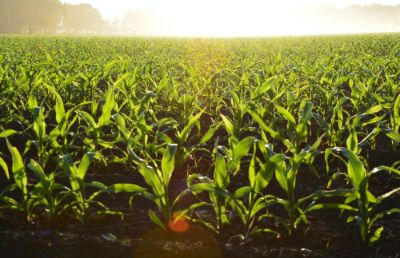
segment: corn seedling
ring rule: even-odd
[[[395,173],[400,175],[400,171],[390,167],[382,166],[367,171],[364,165],[357,155],[357,154],[347,148],[338,147],[326,150],[326,161],[330,155],[334,155],[338,157],[342,160],[336,153],[340,154],[346,158],[344,161],[347,167],[347,173],[345,174],[352,187],[352,193],[346,194],[346,198],[343,205],[332,205],[332,207],[355,212],[355,215],[350,215],[347,221],[350,222],[355,221],[358,226],[362,241],[371,245],[378,241],[383,230],[383,226],[376,228],[375,226],[376,222],[384,216],[400,212],[400,208],[393,208],[382,211],[378,209],[380,204],[387,198],[400,191],[400,187],[395,188],[392,190],[376,197],[376,196],[369,191],[369,180],[371,176],[381,171],[386,171]]]

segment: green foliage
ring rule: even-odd
[[[346,148],[340,147],[335,148],[326,150],[326,160],[331,154],[338,153],[342,155],[346,158],[345,164],[346,162],[347,171],[346,175],[351,184],[353,191],[345,195],[346,198],[343,204],[337,206],[336,208],[346,210],[355,211],[356,215],[349,216],[347,222],[356,221],[358,225],[362,241],[371,245],[378,241],[383,230],[383,226],[376,228],[375,223],[384,216],[387,215],[400,212],[400,208],[394,208],[383,210],[379,206],[383,201],[399,191],[400,191],[400,187],[395,188],[376,197],[369,189],[370,176],[382,171],[388,171],[400,175],[400,171],[386,166],[382,166],[375,168],[368,172],[356,153]],[[355,207],[349,206],[354,203]]]
[[[175,168],[175,158],[177,150],[177,144],[169,144],[165,149],[161,162],[161,168],[158,167],[154,168],[143,162],[139,164],[139,171],[146,183],[151,189],[151,191],[142,191],[142,195],[155,203],[159,211],[162,215],[161,219],[155,212],[150,210],[148,214],[152,222],[166,230],[166,226],[165,225],[173,219],[174,209],[179,200],[185,193],[184,191],[173,200],[170,199],[169,188],[170,181]]]
[[[199,222],[219,234],[230,224],[240,225],[239,234],[246,241],[260,233],[269,233],[273,236],[285,233],[296,234],[309,220],[309,213],[321,209],[338,209],[352,221],[357,221],[362,240],[371,244],[379,240],[383,229],[377,221],[386,215],[398,212],[399,205],[383,201],[394,197],[399,188],[393,187],[383,194],[370,178],[381,171],[387,171],[389,179],[398,180],[398,162],[390,168],[387,163],[398,154],[400,117],[399,58],[399,35],[379,35],[258,39],[182,39],[39,37],[32,38],[0,36],[0,178],[3,187],[0,191],[1,208],[22,212],[28,220],[43,219],[52,222],[62,214],[72,216],[83,223],[89,223],[94,216],[106,214],[123,215],[120,211],[110,210],[101,197],[106,194],[114,197],[127,192],[131,197],[128,205],[134,210],[133,200],[138,196],[144,197],[155,205],[157,210],[148,210],[148,216],[152,222],[166,230],[171,220],[186,217],[194,223]],[[104,168],[119,163],[124,172],[136,173],[144,179],[141,185],[123,181],[108,185],[102,181],[102,173],[115,173]],[[368,164],[375,152],[386,154],[381,166],[369,171]],[[324,152],[328,169],[325,175],[321,170],[321,160],[315,157]],[[186,188],[173,189],[175,179],[187,182]],[[317,186],[317,190],[303,186],[303,176]],[[333,156],[344,162],[339,164]]]

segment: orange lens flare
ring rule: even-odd
[[[174,214],[173,219],[172,219],[168,222],[168,226],[171,230],[175,232],[180,233],[186,232],[189,228],[189,224],[185,218],[183,217],[178,217],[178,216]]]

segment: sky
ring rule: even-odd
[[[200,5],[208,9],[213,7],[215,5],[226,7],[233,3],[244,10],[248,10],[250,6],[255,4],[261,7],[268,4],[279,5],[279,3],[302,5],[308,5],[323,2],[319,0],[285,0],[281,1],[275,0],[210,0],[135,0],[63,0],[60,2],[76,4],[81,3],[88,3],[97,8],[102,13],[103,17],[110,20],[114,18],[123,16],[127,10],[133,10],[148,9],[153,10],[156,12],[164,12],[171,9],[177,9],[181,11],[185,11],[184,6],[190,11],[193,11],[193,7]],[[340,9],[355,4],[365,5],[374,3],[392,5],[400,4],[400,0],[334,0],[330,1],[325,1],[333,4]]]
[[[110,21],[123,18],[128,11],[145,12],[153,24],[143,25],[150,34],[160,35],[207,36],[247,36],[270,35],[303,34],[318,34],[317,25],[310,29],[308,24],[299,23],[298,15],[299,10],[322,3],[332,4],[337,8],[342,9],[354,4],[365,5],[374,3],[388,5],[400,5],[400,0],[61,0],[61,2],[74,4],[87,3],[98,9],[104,18]]]

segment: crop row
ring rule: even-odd
[[[340,210],[348,217],[347,221],[357,223],[362,241],[371,244],[378,240],[383,229],[380,221],[384,216],[400,212],[400,207],[385,201],[398,195],[400,124],[400,55],[397,35],[365,36],[257,40],[204,40],[65,38],[32,38],[0,37],[0,105],[0,166],[2,170],[0,200],[2,209],[22,212],[28,221],[37,220],[52,222],[66,213],[86,225],[96,215],[124,215],[122,211],[109,208],[101,196],[107,195],[130,194],[130,209],[140,209],[133,200],[142,196],[155,206],[147,212],[150,220],[167,231],[168,225],[184,220],[200,223],[217,233],[234,221],[241,223],[240,233],[245,240],[255,234],[268,233],[273,235],[294,234],[307,224],[310,213],[326,209]],[[144,183],[120,182],[111,184],[90,178],[112,164],[120,164],[133,174],[140,174]],[[373,186],[371,178],[385,172],[396,183],[383,189]],[[317,184],[313,191],[301,191],[298,181],[310,174]],[[388,159],[380,164],[371,164],[373,151],[386,154]],[[184,178],[186,186],[176,193],[170,182]],[[204,210],[213,214],[212,218],[201,215]],[[191,202],[183,201],[191,195]]]

